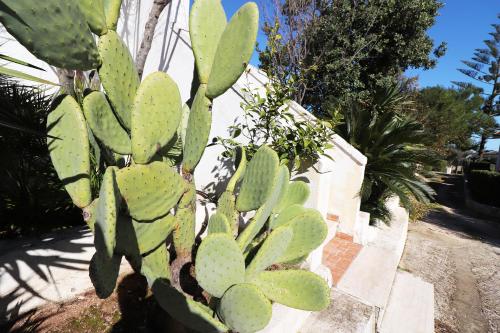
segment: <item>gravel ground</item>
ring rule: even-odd
[[[468,213],[463,207],[462,187],[460,177],[444,177],[441,182],[433,184],[438,194],[438,202],[442,205],[442,209],[432,211],[424,220],[410,225],[408,239],[400,268],[408,271],[435,285],[435,321],[437,333],[472,332],[480,332],[496,333],[500,332],[500,225],[497,221],[486,220]]]

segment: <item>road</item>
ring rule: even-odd
[[[440,181],[431,183],[437,193],[437,201],[442,208],[434,210],[421,221],[410,224],[408,238],[400,268],[421,277],[435,286],[436,332],[441,333],[484,333],[500,333],[500,219],[486,219],[466,211],[464,203],[463,183],[460,176],[443,176]]]

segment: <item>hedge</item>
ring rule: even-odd
[[[468,180],[468,184],[473,198],[477,201],[484,204],[500,207],[500,173],[498,172],[481,170],[472,170],[469,175]]]

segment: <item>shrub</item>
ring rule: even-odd
[[[500,207],[500,173],[491,171],[481,170],[472,170],[469,175],[468,180],[469,187],[472,195],[475,200],[485,204]]]

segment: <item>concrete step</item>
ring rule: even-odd
[[[368,304],[384,309],[387,304],[395,276],[399,260],[399,255],[393,251],[382,248],[371,246],[364,246],[358,255],[346,272],[337,285],[338,289],[363,301]]]
[[[329,307],[323,311],[312,313],[298,332],[303,333],[317,333],[321,332],[336,333],[371,333],[375,332],[375,308],[362,302],[362,301],[335,288],[331,289],[331,303]],[[296,332],[288,330],[282,332]]]
[[[402,332],[409,333],[434,333],[434,286],[409,273],[398,270],[388,304],[383,315],[382,322],[379,331],[381,333],[398,333]]]

